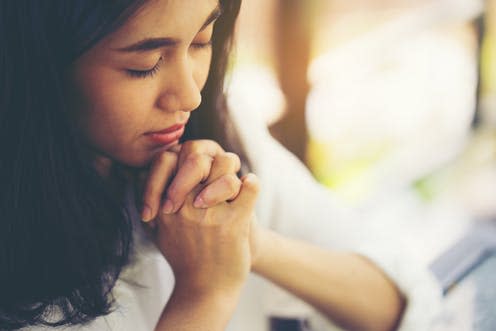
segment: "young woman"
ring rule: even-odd
[[[249,136],[240,141],[226,111],[223,83],[235,20],[241,0],[49,0],[12,0],[0,2],[0,136],[2,185],[0,203],[0,330],[38,330],[60,326],[89,330],[224,330],[232,315],[250,269],[311,304],[335,323],[351,330],[394,330],[399,324],[405,307],[412,304],[381,269],[357,254],[326,250],[275,233],[259,224],[291,224],[296,231],[320,232],[309,220],[316,217],[336,226],[327,239],[331,246],[350,229],[339,224],[327,195],[310,184],[299,184],[309,176],[296,165],[294,185],[306,189],[294,204],[295,190],[267,197],[263,190],[282,191],[248,173],[247,168],[267,174],[265,156],[245,153],[251,143]],[[280,175],[289,175],[295,161],[284,156]],[[309,211],[292,213],[300,203],[306,204]],[[255,202],[260,188],[262,199],[255,214]]]

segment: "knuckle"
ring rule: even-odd
[[[195,146],[199,148],[203,147],[202,146],[219,147],[221,146],[215,141],[210,139],[200,139],[195,141]]]
[[[234,153],[230,152],[226,152],[225,155],[229,160],[235,164],[240,164],[241,162],[241,161],[238,155]]]
[[[181,191],[181,186],[182,185],[178,184],[177,178],[173,180],[173,181],[170,185],[166,190],[166,192],[167,198],[173,201],[177,200],[176,199],[176,196],[180,195],[182,190]]]
[[[238,155],[228,152],[222,154],[215,157],[215,162],[218,166],[229,170],[230,171],[236,172],[239,170],[241,162],[238,156]]]
[[[182,165],[182,167],[187,168],[189,167],[194,169],[199,163],[199,154],[194,153],[186,156]]]
[[[243,186],[254,193],[258,193],[260,189],[260,184],[258,178],[258,177],[253,174],[249,174],[246,178],[244,182],[243,181]]]
[[[172,184],[167,190],[166,197],[167,195],[167,199],[171,200],[173,203],[177,203],[178,200],[180,200],[180,195],[182,195],[182,190],[181,192],[180,186],[176,185],[177,184]]]
[[[193,153],[189,154],[186,158],[185,163],[187,163],[194,167],[201,166],[207,163],[208,162],[210,163],[212,158],[204,154],[196,152]]]
[[[195,172],[199,174],[201,176],[202,180],[205,180],[210,172],[212,166],[213,158],[207,155],[203,154],[192,154],[190,157],[189,155],[187,161],[187,166],[186,166],[191,172],[195,173]]]
[[[227,188],[230,192],[237,191],[239,190],[241,184],[240,181],[236,175],[232,174],[227,174],[220,179],[223,186]]]
[[[201,153],[205,151],[205,150],[216,149],[221,149],[220,145],[216,142],[212,140],[206,139],[199,139],[195,140],[192,140],[187,142],[187,151],[191,153],[198,152],[196,153]]]

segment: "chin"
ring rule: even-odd
[[[117,155],[112,159],[123,166],[133,168],[145,168],[149,166],[157,157],[160,154],[167,151],[170,151],[173,147],[178,145],[178,141],[173,142],[173,143],[161,146],[157,146],[151,149],[146,149],[132,152],[126,151],[126,155]]]

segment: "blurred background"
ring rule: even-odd
[[[385,231],[393,227],[402,228],[405,236],[402,241],[421,262],[428,264],[476,221],[496,216],[496,0],[248,0],[243,3],[238,29],[237,54],[230,73],[229,102],[233,111],[259,113],[273,136],[301,159],[320,182],[354,205],[367,210],[371,221]]]
[[[274,137],[300,158],[319,181],[353,204],[368,208],[382,207],[401,192],[413,193],[424,203],[432,203],[445,194],[456,195],[470,211],[483,217],[496,213],[496,173],[494,169],[496,158],[496,19],[496,1],[462,0],[423,0],[419,1],[393,0],[263,0],[250,0],[243,3],[238,30],[237,52],[229,84],[230,103],[234,111],[259,112]]]

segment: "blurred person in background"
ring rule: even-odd
[[[487,34],[483,53],[482,88],[478,81],[479,52],[484,30],[482,15],[494,6],[494,1],[463,0],[459,1],[430,0],[413,2],[397,0],[373,1],[337,1],[253,1],[245,4],[239,41],[242,45],[241,59],[233,73],[235,88],[231,88],[231,107],[241,116],[256,112],[261,127],[277,122],[270,130],[284,145],[305,160],[316,178],[335,192],[368,211],[362,220],[368,230],[372,225],[383,230],[381,237],[374,233],[377,246],[401,238],[400,245],[411,253],[425,268],[462,236],[479,218],[494,219],[496,205],[494,180],[495,176],[494,121],[494,84],[486,84],[494,79],[494,61],[486,60],[494,56],[494,44],[488,42],[493,34],[494,15],[486,16]],[[476,305],[470,307],[471,297],[466,295],[461,302],[464,307],[443,318],[452,322],[450,327],[461,327],[477,316]],[[301,157],[299,145],[306,131],[309,131],[309,153]],[[281,122],[294,125],[280,137],[275,129]],[[308,102],[294,101],[310,90]],[[276,302],[282,306],[291,300],[287,297]],[[281,60],[294,66],[280,67]],[[289,87],[299,93],[287,93]],[[282,118],[275,121],[274,113]],[[280,29],[285,25],[291,29]]]

